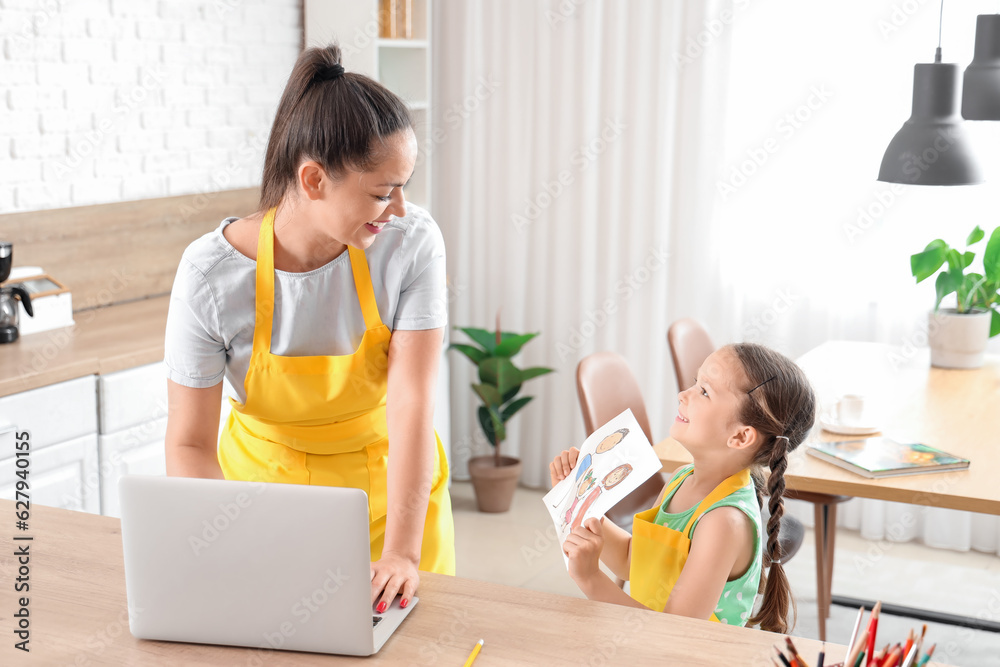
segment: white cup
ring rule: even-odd
[[[861,424],[864,414],[864,406],[865,400],[863,396],[855,394],[845,394],[837,401],[836,408],[836,414],[838,422],[844,425],[851,426],[856,426]]]

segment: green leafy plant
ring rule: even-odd
[[[911,273],[919,283],[937,273],[935,285],[936,293],[935,311],[937,311],[943,298],[955,292],[957,299],[957,311],[962,314],[977,311],[991,311],[990,337],[1000,334],[1000,313],[997,308],[1000,301],[1000,226],[993,231],[987,243],[983,257],[983,273],[965,272],[975,259],[975,253],[968,248],[982,241],[986,233],[977,225],[967,238],[965,252],[950,247],[942,238],[931,241],[922,252],[911,255]]]
[[[480,425],[487,439],[494,447],[494,464],[500,467],[500,443],[507,439],[505,423],[532,400],[532,396],[518,396],[524,381],[552,372],[552,368],[540,367],[520,369],[510,360],[529,341],[539,333],[520,334],[500,331],[498,322],[497,331],[493,332],[484,329],[456,327],[467,335],[476,345],[455,343],[449,346],[465,355],[478,369],[479,382],[471,385],[473,390],[482,402],[477,411]]]

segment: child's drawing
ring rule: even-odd
[[[619,466],[606,475],[601,483],[604,488],[608,490],[613,488],[627,477],[632,472],[632,466],[626,463]]]
[[[580,525],[589,508],[600,496],[602,492],[615,487],[627,477],[632,470],[632,465],[625,463],[615,468],[603,478],[599,485],[591,491],[592,484],[585,488],[581,486],[578,492],[578,500],[587,490],[591,492],[580,506],[575,519],[570,518],[577,504],[576,500],[566,516],[564,524],[568,524],[571,531]]]
[[[571,473],[551,490],[543,499],[557,528],[561,541],[587,518],[601,516],[645,480],[660,469],[660,463],[631,412],[627,410],[598,429],[584,442],[576,465]]]
[[[601,454],[610,450],[620,443],[629,432],[629,428],[622,428],[615,431],[604,438],[602,440],[595,450],[597,454]]]

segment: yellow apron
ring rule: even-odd
[[[383,547],[387,508],[387,461],[389,449],[386,418],[388,351],[391,332],[380,319],[364,251],[348,246],[354,281],[366,327],[360,346],[353,354],[338,356],[283,356],[270,353],[274,303],[273,228],[275,209],[269,210],[261,223],[257,250],[255,322],[251,359],[245,381],[246,404],[231,399],[232,411],[219,441],[218,458],[226,479],[362,488],[369,496],[371,560],[379,560]],[[455,574],[454,529],[448,485],[448,467],[442,444],[436,433],[436,459],[424,529],[420,570]]]
[[[660,507],[655,506],[634,516],[629,578],[630,594],[633,599],[656,611],[662,611],[686,563],[691,543],[690,534],[696,520],[714,504],[748,484],[750,480],[750,471],[745,469],[723,481],[698,505],[682,532],[654,522]],[[693,472],[693,468],[671,482],[662,497],[667,497]],[[709,620],[719,622],[717,616],[713,613]]]

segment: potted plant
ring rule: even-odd
[[[985,236],[984,231],[978,226],[967,236],[964,253],[950,246],[939,238],[928,244],[924,250],[911,256],[911,272],[918,283],[937,273],[935,306],[929,317],[928,337],[931,349],[931,365],[944,368],[977,368],[982,366],[988,339],[1000,333],[1000,313],[998,309],[1000,282],[1000,226],[993,231],[986,245],[983,257],[983,273],[965,272],[975,259],[975,253],[968,248],[980,242]],[[939,308],[943,298],[954,293],[957,305],[953,308]]]
[[[520,459],[501,455],[501,444],[506,438],[506,423],[520,410],[532,400],[532,396],[518,396],[524,381],[552,372],[551,368],[539,367],[518,369],[511,359],[538,333],[520,334],[500,331],[498,316],[496,332],[492,332],[482,329],[457,327],[477,345],[455,343],[449,346],[463,354],[477,366],[479,382],[470,385],[482,403],[477,410],[478,420],[484,434],[494,448],[493,456],[472,457],[468,463],[479,509],[484,512],[503,512],[509,509],[521,470]]]

